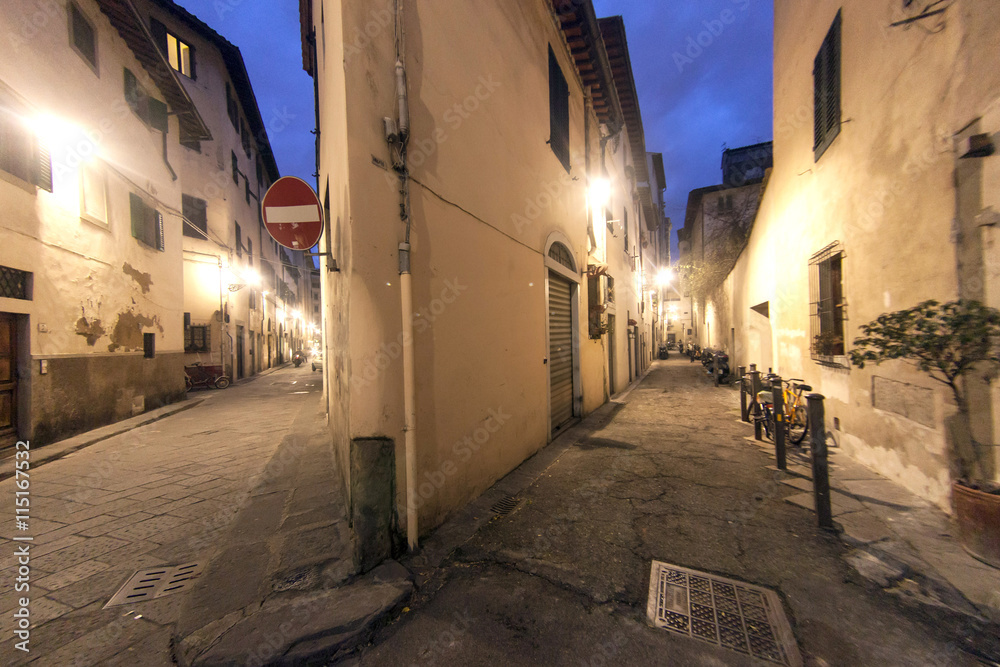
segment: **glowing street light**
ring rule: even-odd
[[[673,280],[675,276],[673,270],[669,269],[662,269],[657,276],[657,284],[662,287],[670,284]]]
[[[605,178],[596,178],[591,181],[589,192],[591,203],[594,208],[602,208],[606,206],[610,200],[611,190],[611,185],[609,180]]]

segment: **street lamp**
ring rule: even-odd
[[[591,204],[594,209],[604,208],[610,200],[611,190],[611,186],[610,182],[607,178],[599,177],[591,181],[589,189],[589,193]]]
[[[668,268],[660,270],[657,276],[657,284],[662,287],[669,285],[673,280],[675,276],[674,271]]]

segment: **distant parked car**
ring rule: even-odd
[[[323,366],[323,354],[320,350],[314,354],[311,364],[312,371],[322,370]]]

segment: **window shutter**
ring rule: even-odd
[[[234,151],[231,151],[232,170],[232,174],[234,183],[238,185],[239,181],[239,174],[238,159]]]
[[[569,142],[568,131],[569,91],[567,82],[551,47],[548,52],[549,58],[550,125],[550,146],[563,165],[569,170]]]
[[[52,169],[50,153],[48,147],[41,142],[37,142],[37,171],[35,175],[35,185],[40,188],[53,193]]]
[[[153,231],[155,235],[156,242],[155,246],[157,250],[162,251],[165,249],[164,234],[164,220],[162,215],[159,211],[151,210],[151,212],[154,224]]]
[[[133,237],[140,240],[144,240],[143,230],[144,226],[145,205],[142,199],[133,193],[130,193],[130,208],[131,232]]]
[[[136,77],[128,68],[124,68],[124,95],[127,102],[134,111],[139,112],[139,101],[140,97],[138,83]]]
[[[841,20],[839,12],[830,31],[829,41],[829,47],[827,51],[828,59],[826,67],[827,89],[826,110],[827,132],[833,131],[840,123],[840,62],[841,40],[840,30]]]
[[[165,25],[154,18],[150,18],[150,30],[157,45],[163,54],[167,55],[167,31]]]
[[[148,98],[149,124],[152,127],[164,133],[168,133],[168,108],[166,104],[154,98]]]
[[[189,45],[190,76],[193,81],[197,78],[196,63],[196,55],[194,46]]]

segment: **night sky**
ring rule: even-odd
[[[647,149],[665,155],[667,215],[674,219],[673,244],[676,253],[676,230],[682,226],[688,191],[721,182],[721,150],[772,139],[772,40],[773,8],[771,0],[594,0],[597,16],[623,15],[634,75],[640,99]],[[281,175],[296,175],[314,185],[312,80],[302,71],[297,2],[253,0],[176,0],[242,50]]]

